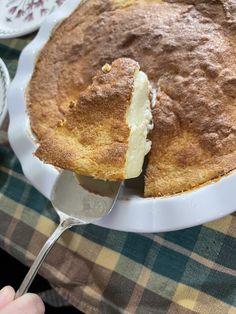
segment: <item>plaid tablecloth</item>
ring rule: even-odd
[[[200,226],[179,231],[159,234],[138,234],[114,231],[91,225],[78,227],[66,232],[52,250],[40,270],[41,275],[45,277],[62,296],[75,306],[86,313],[139,313],[143,314],[156,313],[194,313],[231,314],[236,313],[236,215],[230,215],[222,219]],[[3,129],[0,133],[1,142],[0,149],[0,246],[24,264],[30,265],[46,240],[55,228],[58,221],[49,201],[33,188],[23,175],[20,164],[7,142],[6,133]],[[0,55],[7,65],[12,78],[13,77],[21,49],[34,37],[33,35],[19,39],[0,41]]]

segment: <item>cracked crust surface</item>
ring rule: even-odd
[[[90,175],[94,177],[112,180],[125,180],[125,166],[130,130],[127,124],[126,114],[130,104],[133,91],[134,79],[134,73],[140,69],[138,63],[130,59],[124,58],[113,61],[111,68],[107,70],[108,66],[97,72],[90,86],[82,92],[76,102],[71,102],[68,111],[65,116],[65,120],[60,120],[54,132],[44,138],[36,152],[36,156],[45,162],[61,168],[68,169],[75,172],[86,175]]]
[[[203,1],[185,0],[153,1],[87,0],[78,9],[57,28],[39,56],[29,88],[28,103],[31,125],[39,140],[46,140],[50,135],[51,131],[67,112],[69,102],[75,100],[90,83],[96,71],[106,63],[110,63],[115,59],[126,56],[136,60],[147,75],[158,92],[155,109],[153,110],[154,128],[151,134],[152,146],[148,161],[145,185],[145,196],[154,196],[174,194],[191,189],[223,175],[236,168],[236,33],[235,4],[228,0]],[[92,135],[85,131],[88,140],[93,141]]]

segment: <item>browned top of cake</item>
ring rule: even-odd
[[[88,85],[97,70],[104,64],[120,57],[129,57],[137,61],[157,89],[158,93],[156,106],[153,112],[155,125],[151,137],[153,143],[149,159],[145,189],[145,196],[154,196],[178,193],[204,183],[228,172],[236,167],[236,56],[234,6],[229,6],[225,0],[207,1],[165,1],[130,1],[88,0],[57,28],[50,40],[40,54],[29,89],[28,100],[31,125],[39,140],[49,137],[50,131],[64,115],[68,108],[69,101],[77,98]]]
[[[54,132],[42,139],[36,154],[39,158],[46,162],[62,168],[68,169],[84,175],[89,174],[94,177],[113,180],[124,180],[125,176],[125,165],[128,142],[130,131],[126,121],[126,114],[130,105],[133,89],[135,72],[139,70],[138,63],[128,58],[122,58],[113,62],[111,67],[105,66],[99,70],[93,80],[91,85],[80,94],[77,102],[71,102],[69,106],[69,110],[65,115],[65,120],[60,120]]]

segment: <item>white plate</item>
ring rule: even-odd
[[[10,79],[8,71],[2,59],[0,57],[0,126],[1,126],[3,122],[7,112],[7,103],[6,99],[7,95],[7,88],[10,82]]]
[[[235,191],[236,183],[236,174],[232,174],[223,178],[216,183],[208,185],[194,191],[171,197],[165,198],[143,198],[134,194],[130,191],[126,190],[114,209],[109,215],[97,223],[98,225],[113,229],[137,232],[159,232],[175,230],[193,226],[207,222],[224,216],[234,211],[236,207],[236,195]],[[58,10],[47,18],[43,24],[36,38],[25,48],[20,57],[19,63],[16,75],[9,89],[8,97],[8,101],[10,117],[9,138],[12,147],[20,161],[25,175],[40,192],[50,199],[51,190],[58,174],[57,170],[52,166],[43,164],[40,160],[33,156],[36,146],[31,134],[25,100],[24,93],[33,71],[35,60],[39,51],[47,41],[54,26],[60,21],[71,13],[79,3],[79,0],[70,0],[64,4],[63,10]]]
[[[66,0],[0,0],[0,38],[12,38],[28,34],[38,29],[47,15],[53,11]]]

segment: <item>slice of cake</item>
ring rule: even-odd
[[[39,147],[36,152],[36,156],[45,162],[61,168],[70,170],[80,174],[106,180],[122,180],[139,176],[141,172],[145,155],[149,152],[152,143],[147,139],[147,135],[152,123],[152,118],[150,106],[150,98],[151,88],[146,74],[141,71],[137,62],[131,59],[125,58],[121,58],[114,61],[111,66],[107,64],[101,69],[93,79],[91,85],[85,90],[80,95],[76,102],[71,102],[69,111],[66,115],[64,120],[59,121],[57,126],[54,131],[41,141]]]

